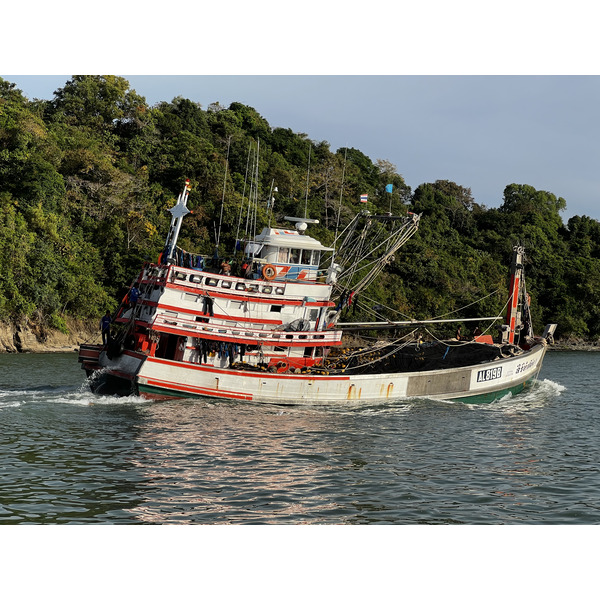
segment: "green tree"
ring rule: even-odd
[[[140,126],[147,111],[145,99],[129,88],[129,83],[125,78],[109,75],[103,76],[77,75],[67,82],[64,87],[55,92],[54,99],[49,106],[49,115],[56,120],[61,120],[69,124],[87,128],[107,134],[114,133],[125,133],[128,128]]]

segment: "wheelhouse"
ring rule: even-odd
[[[246,243],[245,252],[247,256],[252,257],[254,261],[262,264],[261,274],[265,279],[274,280],[285,280],[316,281],[320,275],[319,270],[323,254],[334,249],[323,245],[317,240],[302,233],[303,229],[298,226],[305,225],[306,220],[301,220],[297,225],[297,230],[287,229],[265,228],[253,241]]]

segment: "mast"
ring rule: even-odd
[[[505,322],[503,329],[503,341],[514,344],[515,336],[521,329],[521,308],[520,304],[523,281],[523,266],[524,248],[516,245],[513,249],[513,255],[511,265],[510,276],[509,293],[510,293]]]
[[[165,245],[166,258],[167,262],[172,259],[175,249],[183,218],[183,217],[191,212],[186,206],[190,188],[190,180],[186,179],[184,189],[179,196],[176,204],[169,211],[172,215],[171,223]]]

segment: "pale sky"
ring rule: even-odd
[[[252,106],[274,127],[284,127],[306,134],[311,140],[329,142],[333,151],[344,146],[358,148],[374,161],[381,158],[391,161],[413,190],[420,184],[446,178],[471,189],[476,201],[489,207],[500,206],[505,186],[511,183],[527,184],[565,198],[568,208],[562,215],[564,221],[575,214],[600,218],[600,76],[131,76],[124,74],[130,85],[152,105],[162,100],[169,101],[179,95],[200,103],[205,108],[215,100],[226,106],[235,101]],[[54,91],[63,86],[70,76],[2,76],[15,84],[30,98],[52,98]]]
[[[568,202],[563,221],[576,214],[600,219],[600,75],[595,15],[583,0],[573,0],[568,11],[551,3],[530,0],[506,0],[499,9],[473,0],[428,0],[413,6],[374,0],[357,12],[349,4],[330,0],[305,0],[300,11],[273,0],[229,1],[226,12],[219,3],[190,3],[172,0],[167,11],[140,10],[137,4],[107,0],[102,10],[88,9],[73,0],[57,0],[67,8],[56,23],[56,3],[29,20],[27,7],[7,5],[7,22],[20,18],[28,20],[26,37],[20,28],[6,28],[0,41],[0,75],[20,88],[30,98],[49,98],[75,73],[107,73],[121,75],[151,104],[183,95],[205,107],[216,101],[226,106],[235,101],[254,107],[273,127],[287,127],[316,141],[329,141],[332,152],[343,146],[358,148],[372,160],[390,160],[413,190],[420,184],[446,178],[470,189],[476,202],[489,207],[501,206],[504,187],[512,183],[527,184],[562,197]],[[44,18],[55,19],[51,29]]]

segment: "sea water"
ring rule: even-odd
[[[282,407],[200,399],[183,399],[157,403],[136,397],[96,396],[90,392],[75,354],[0,354],[0,524],[505,524],[596,524],[600,522],[600,353],[548,353],[538,382],[527,392],[478,406],[422,399],[377,406],[333,408]]]

